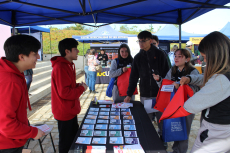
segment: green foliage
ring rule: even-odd
[[[179,28],[179,25],[175,24],[172,24],[177,28]]]
[[[72,35],[86,35],[92,33],[92,31],[88,31],[90,30],[84,28],[83,30],[61,30],[57,28],[50,27],[50,34],[48,33],[43,33],[43,53],[46,54],[51,54],[51,50],[53,55],[54,54],[60,53],[58,51],[58,45],[59,41],[65,38],[72,38]],[[83,55],[83,43],[79,43],[78,50],[79,48],[79,55]],[[84,43],[84,53],[86,53],[87,49],[91,48],[90,47],[90,44]],[[83,28],[80,26],[76,26],[76,28]],[[50,45],[50,39],[51,41],[51,48]]]
[[[127,25],[123,25],[121,26],[120,27],[120,32],[127,31],[129,31],[129,27]]]

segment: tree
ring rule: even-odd
[[[129,31],[129,29],[127,25],[124,25],[120,26],[120,31]]]
[[[161,28],[161,26],[159,26],[156,32],[158,32]]]
[[[149,30],[152,34],[154,31],[154,29],[152,24],[150,24],[149,26]]]

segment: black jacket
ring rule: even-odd
[[[169,67],[167,61],[167,60],[163,52],[158,49],[153,45],[152,44],[150,50],[146,51],[142,50],[135,56],[132,65],[132,67],[129,82],[129,86],[128,88],[127,95],[131,97],[133,94],[137,85],[138,80],[140,77],[140,84],[139,82],[140,92],[140,96],[143,97],[156,97],[158,92],[159,88],[156,82],[153,78],[152,74],[152,70],[156,71],[161,77],[162,75],[163,79],[169,70]]]
[[[107,64],[108,58],[107,54],[99,54],[97,58],[100,62],[101,60],[101,65],[104,66],[108,65]],[[104,57],[105,60],[103,60]],[[103,58],[98,58],[101,57]]]

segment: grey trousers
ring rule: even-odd
[[[186,153],[188,148],[188,141],[189,143],[188,139],[187,140],[179,141],[175,141],[172,147],[173,151],[173,153]],[[189,139],[189,136],[191,128],[192,122],[195,116],[195,114],[191,114],[191,115],[186,116],[186,124],[187,134]]]
[[[162,116],[162,112],[155,112],[155,113],[157,120],[158,127],[159,131],[158,129],[158,133],[161,137],[162,134],[163,122],[160,122],[159,124],[160,117]],[[155,98],[156,97],[140,97],[141,102],[144,106],[144,101],[147,100]],[[152,120],[154,113],[149,113],[148,115],[152,123]]]
[[[119,94],[118,87],[115,85],[113,86],[112,95],[114,102],[121,102],[122,101],[123,102],[126,97],[127,96],[119,96]],[[134,101],[135,100],[135,96],[134,94],[131,98],[131,101]]]

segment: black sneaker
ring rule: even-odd
[[[163,141],[163,137],[161,135],[160,138],[162,141],[165,148],[166,150],[168,147],[168,146],[167,142],[165,142]]]
[[[93,90],[90,90],[90,94],[92,91]]]

